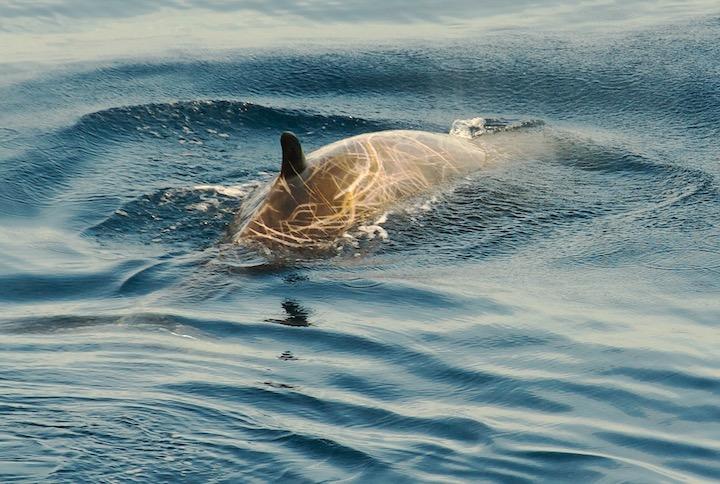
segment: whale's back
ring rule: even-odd
[[[311,153],[302,159],[303,170],[290,176],[279,176],[234,239],[259,239],[291,246],[323,245],[341,235],[354,225],[383,210],[394,202],[418,195],[429,188],[480,166],[486,161],[486,153],[481,147],[468,140],[448,135],[406,130],[397,130],[364,134],[329,144]]]
[[[486,152],[469,140],[443,134],[404,130],[393,130],[360,135],[330,144],[308,155],[308,172],[304,179],[308,185],[325,193],[333,193],[335,198],[341,193],[352,193],[353,199],[361,204],[373,206],[390,202],[415,195],[429,188],[482,165],[486,160]]]
[[[330,144],[315,151],[308,155],[308,162],[312,168],[320,170],[326,169],[351,175],[364,175],[366,170],[376,172],[387,181],[392,180],[400,182],[406,178],[425,177],[429,183],[437,183],[461,172],[476,168],[485,161],[485,152],[476,144],[468,140],[450,135],[408,130],[392,130],[359,135]]]

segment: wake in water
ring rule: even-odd
[[[503,161],[490,164],[449,184],[441,184],[386,208],[344,230],[332,239],[331,249],[325,256],[339,253],[352,256],[369,253],[431,251],[435,248],[469,243],[459,240],[475,233],[479,238],[468,251],[474,257],[513,249],[523,242],[568,226],[612,215],[608,222],[623,220],[623,212],[634,213],[639,207],[672,199],[675,206],[680,202],[674,192],[691,194],[710,188],[701,174],[656,164],[639,156],[568,131],[546,126],[540,120],[510,120],[494,118],[457,119],[449,130],[453,137],[481,140],[485,149],[503,154]],[[189,130],[212,138],[215,127],[202,130],[197,126],[218,126],[217,113],[251,115],[246,128],[223,128],[232,138],[243,138],[243,157],[253,156],[252,143],[265,148],[270,155],[257,153],[256,158],[267,160],[253,172],[244,167],[246,163],[221,150],[219,158],[208,152],[211,142],[195,145],[200,152],[169,152],[168,167],[203,157],[203,166],[218,161],[219,176],[208,178],[197,172],[187,188],[161,188],[128,201],[83,233],[105,244],[143,243],[150,247],[173,247],[173,251],[209,248],[221,242],[229,228],[231,234],[238,229],[235,213],[250,214],[278,168],[276,140],[258,137],[267,120],[276,117],[269,108],[219,101],[161,106],[122,108],[130,120],[114,119],[115,125],[127,127],[128,140],[122,143],[128,153],[140,152],[146,136],[132,134],[169,128],[168,119],[178,119],[175,144],[181,151]],[[299,120],[290,117],[289,111],[282,111],[282,122],[301,132],[308,132],[308,125],[332,127],[339,121],[302,113]],[[344,127],[351,121],[358,130],[374,125],[367,121],[342,119]],[[643,176],[644,181],[638,186],[636,179],[622,176],[628,169]],[[139,187],[153,178],[135,179],[129,184]],[[610,182],[616,189],[612,194],[602,189]],[[223,178],[237,179],[236,185],[225,185]],[[90,173],[100,187],[107,185]],[[202,118],[193,121],[191,116],[202,112]],[[272,252],[262,249],[261,253],[272,256]],[[576,186],[586,187],[581,193]]]

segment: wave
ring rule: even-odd
[[[409,336],[403,328],[389,328],[379,333],[352,324],[341,327],[310,315],[320,325],[287,327],[256,320],[202,318],[161,313],[130,313],[111,316],[74,315],[31,318],[0,324],[8,349],[19,352],[31,337],[36,358],[61,353],[65,356],[50,369],[44,366],[20,369],[9,367],[0,372],[0,411],[8,409],[4,430],[12,436],[23,436],[10,445],[3,441],[6,456],[17,456],[42,442],[46,464],[12,468],[17,474],[55,479],[93,477],[108,451],[122,442],[124,452],[113,466],[138,479],[161,479],[169,473],[207,480],[220,475],[292,475],[301,479],[386,478],[409,473],[431,480],[442,477],[489,480],[512,478],[530,481],[539,474],[563,478],[571,465],[573,476],[596,479],[615,475],[684,480],[717,472],[718,445],[703,438],[689,443],[666,431],[646,429],[645,420],[716,423],[718,378],[688,374],[681,362],[665,366],[673,371],[653,369],[651,362],[668,355],[661,350],[628,349],[627,361],[647,362],[616,367],[617,351],[544,328],[456,322],[444,331],[427,325]],[[552,354],[556,367],[532,368],[537,354]],[[691,392],[693,398],[677,399],[651,384]],[[628,420],[620,425],[596,417],[607,412]],[[82,384],[73,380],[82,369]],[[62,454],[71,445],[73,455]],[[388,317],[383,311],[372,319]],[[688,357],[673,351],[674,358]]]
[[[99,192],[108,197],[125,197],[169,184],[186,183],[191,180],[213,184],[230,180],[243,180],[248,174],[263,170],[276,170],[279,163],[279,153],[272,165],[264,164],[269,145],[277,152],[277,140],[282,130],[295,130],[299,135],[307,137],[310,145],[346,135],[388,128],[388,124],[347,116],[333,115],[329,116],[232,101],[192,101],[112,108],[83,116],[74,125],[49,134],[36,141],[36,147],[6,159],[1,170],[7,186],[0,195],[0,209],[3,215],[28,216],[51,204],[63,203],[86,204]]]
[[[304,45],[285,50],[203,52],[201,61],[182,51],[162,59],[143,58],[45,68],[23,63],[0,81],[0,332],[0,480],[67,482],[114,480],[146,482],[242,480],[477,481],[708,481],[720,475],[717,340],[720,228],[716,139],[718,134],[717,17],[702,21],[579,36],[494,30],[481,38],[333,47]],[[280,164],[279,132],[294,129],[308,150],[361,132],[399,128],[447,132],[454,119],[484,118],[459,127],[467,136],[482,132],[478,141],[523,133],[543,142],[530,156],[498,164],[389,210],[338,255],[279,258],[222,243],[227,224],[253,188],[274,176]],[[515,127],[536,118],[545,124]]]
[[[467,179],[391,209],[379,224],[362,228],[348,240],[338,241],[343,256],[392,254],[396,252],[426,253],[428,257],[442,259],[447,247],[455,247],[450,256],[473,259],[512,253],[560,232],[589,230],[630,221],[660,225],[666,213],[675,224],[698,223],[697,208],[710,205],[716,191],[711,176],[703,172],[659,162],[646,155],[535,121],[475,119],[455,122],[453,130],[472,135],[527,129],[539,136],[537,142],[550,146],[550,150],[540,150],[529,160],[518,160],[479,172]],[[229,170],[224,155],[216,166],[221,175],[203,179],[212,183],[187,185],[198,172],[181,173],[178,166],[173,166],[180,188],[159,188],[128,201],[82,232],[104,243],[117,242],[171,247],[175,250],[205,249],[219,242],[234,214],[254,188],[266,182],[277,169],[275,165],[259,165],[254,171],[241,162],[232,162],[241,169]],[[203,140],[225,131],[218,129],[217,116],[244,116],[255,131],[244,131],[248,144],[264,136],[264,122],[291,124],[289,117],[307,128],[329,126],[343,130],[362,130],[372,123],[362,120],[285,112],[243,103],[218,102],[120,108],[88,116],[79,124],[89,126],[108,126],[115,117],[129,123],[133,129],[120,130],[115,136],[157,137],[145,123],[154,119],[155,126],[175,133],[172,143],[190,139],[197,133]],[[255,163],[277,149],[270,147],[267,138],[256,146]],[[156,179],[168,180],[167,168],[158,165]],[[131,171],[129,185],[138,186],[137,174]],[[183,113],[200,113],[190,121]],[[236,185],[228,185],[226,179],[238,180]],[[676,215],[685,212],[687,217],[681,221]],[[204,153],[211,153],[217,147],[209,147]],[[613,185],[612,192],[604,188]],[[341,127],[334,126],[343,119]]]

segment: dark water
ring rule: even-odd
[[[399,4],[254,3],[240,11],[220,2],[166,2],[152,10],[143,1],[124,4],[9,2],[0,11],[0,235],[0,477],[1,481],[144,482],[334,481],[675,482],[720,480],[720,148],[720,11],[711,2],[651,8],[640,0],[617,10],[548,3],[544,12],[489,3],[482,13],[459,1],[442,10],[424,3],[409,13]],[[295,130],[309,150],[351,135],[383,129],[408,128],[447,132],[454,120],[477,117],[539,121],[524,129],[543,146],[535,155],[492,166],[441,190],[392,209],[383,225],[389,238],[359,238],[332,256],[281,260],[221,244],[227,226],[245,196],[279,170],[279,132]],[[279,37],[256,45],[242,37],[248,18],[260,18],[255,31]]]

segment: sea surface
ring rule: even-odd
[[[540,2],[254,1],[187,0],[183,1],[5,0],[0,12],[0,482],[691,482],[720,480],[720,9],[715,1]],[[253,190],[272,179],[280,167],[279,134],[291,129],[308,150],[356,134],[390,128],[448,132],[455,121],[480,117],[490,137],[503,127],[526,133],[539,147],[390,208],[377,228],[344,236],[335,253],[280,255],[225,244],[229,222]]]

